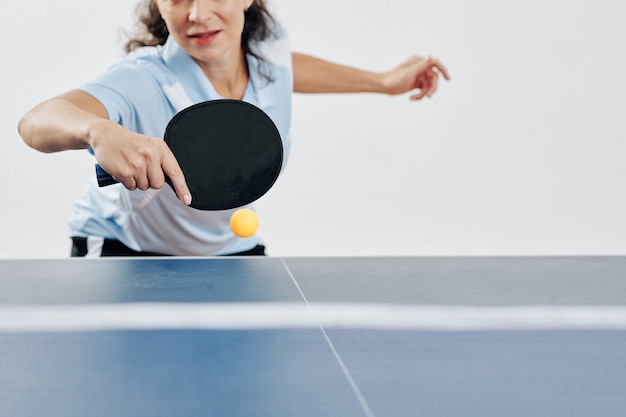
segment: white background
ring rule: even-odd
[[[293,48],[343,63],[378,71],[389,69],[413,54],[438,56],[454,77],[430,100],[411,104],[406,96],[350,95],[295,96],[293,122],[293,149],[286,172],[259,204],[262,235],[272,256],[373,255],[626,254],[626,125],[624,121],[626,89],[626,2],[606,0],[441,0],[435,1],[379,0],[270,0],[274,13],[291,31]],[[36,0],[10,3],[0,16],[2,50],[0,107],[2,202],[0,258],[66,258],[70,249],[64,226],[74,200],[93,171],[93,160],[83,151],[44,155],[26,147],[16,132],[17,119],[34,104],[83,83],[122,57],[123,30],[132,28],[135,1]]]

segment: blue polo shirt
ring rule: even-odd
[[[233,210],[211,212],[198,210],[182,205],[169,185],[160,190],[130,191],[118,184],[99,189],[94,175],[83,194],[76,200],[73,213],[68,222],[70,236],[117,239],[134,250],[184,256],[205,256],[235,253],[251,249],[259,243],[257,236],[244,239],[235,236],[230,229],[229,222]],[[132,131],[155,137],[162,137],[168,122],[177,112],[195,103],[222,98],[194,60],[181,49],[171,36],[163,46],[140,48],[80,88],[102,102],[107,111],[110,119]],[[242,99],[263,109],[273,120],[281,134],[286,157],[289,153],[291,113],[291,100],[293,88],[290,45],[285,31],[277,27],[277,35],[255,46],[264,59],[261,64],[252,56],[247,56],[250,78]],[[272,75],[270,81],[263,74]]]

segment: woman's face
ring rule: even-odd
[[[155,0],[162,17],[166,24],[170,34],[181,48],[200,63],[210,63],[230,59],[238,59],[241,55],[241,40],[244,24],[244,13],[254,0]]]

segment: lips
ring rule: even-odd
[[[195,42],[199,44],[207,44],[213,41],[221,32],[222,31],[216,31],[196,32],[189,35],[187,36]]]

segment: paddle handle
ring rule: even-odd
[[[116,180],[98,164],[95,165],[96,176],[99,187],[104,187],[118,183],[118,181]]]

